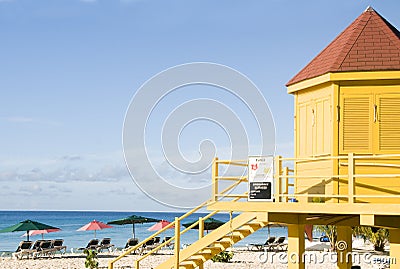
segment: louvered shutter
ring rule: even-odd
[[[383,94],[378,96],[377,105],[377,111],[379,127],[379,150],[385,152],[390,152],[394,151],[398,152],[400,149],[400,95],[392,94]]]
[[[372,96],[366,95],[349,95],[345,96],[342,96],[341,104],[342,114],[340,135],[341,137],[341,151],[345,153],[351,152],[358,153],[367,153],[372,151],[372,123],[371,118]]]

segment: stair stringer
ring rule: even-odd
[[[186,261],[191,257],[195,255],[201,255],[200,252],[208,247],[213,246],[219,242],[216,242],[224,237],[226,238],[233,231],[247,224],[251,221],[257,219],[257,212],[245,212],[236,217],[230,222],[226,223],[197,241],[186,248],[180,251],[179,258],[181,264]],[[249,234],[245,234],[239,238],[237,237],[233,240],[224,241],[228,245],[225,247],[221,247],[221,249],[211,253],[212,255],[208,257],[203,259],[203,262],[208,259],[236,243],[244,238],[250,234],[263,227],[266,226],[267,222],[257,221],[257,224],[260,224],[258,228],[249,229],[250,233]],[[174,256],[169,259],[156,267],[156,269],[172,269],[175,265],[175,258]],[[197,267],[197,265],[187,267],[192,268]]]

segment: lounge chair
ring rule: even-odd
[[[160,237],[157,237],[153,238],[149,240],[142,246],[140,250],[140,254],[142,254],[146,251],[150,250],[154,248],[160,244],[159,241],[160,243]]]
[[[287,243],[285,243],[286,237],[279,237],[278,239],[267,247],[269,251],[283,251],[287,249]]]
[[[174,243],[171,241],[169,242],[164,246],[170,249],[174,248]],[[171,238],[169,235],[168,237],[164,237],[163,241],[161,242],[164,243],[170,240]]]
[[[79,250],[96,250],[99,246],[99,239],[93,239],[91,240],[90,240],[86,247],[80,248],[77,249]]]
[[[41,242],[45,240],[36,240],[33,244],[32,248],[30,249],[35,250],[37,250],[39,247]]]
[[[32,252],[31,248],[33,244],[33,242],[31,241],[21,241],[17,249],[12,255],[14,258],[21,259],[25,256],[28,258]]]
[[[136,238],[132,238],[128,239],[126,244],[123,250],[125,251],[132,247],[136,246],[139,242],[140,241]],[[137,251],[132,252],[134,253]]]
[[[97,246],[97,251],[100,252],[105,249],[106,249],[110,252],[111,252],[113,247],[114,247],[114,244],[111,244],[111,238],[103,238],[100,243],[98,247]]]
[[[276,237],[272,236],[273,237],[269,237],[264,244],[250,244],[248,245],[248,249],[251,250],[255,248],[256,248],[257,251],[261,251],[265,248],[266,248],[270,247],[268,246],[275,242]]]
[[[56,252],[60,252],[61,254],[65,254],[67,249],[67,248],[68,247],[63,245],[64,241],[63,239],[54,239],[56,240],[52,240],[52,247],[55,251]]]
[[[52,241],[48,240],[42,240],[39,245],[39,247],[31,251],[33,252],[31,253],[33,258],[42,257],[54,257],[55,253],[55,249],[52,248]]]

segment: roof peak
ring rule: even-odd
[[[330,72],[379,71],[396,70],[400,70],[400,32],[370,6],[357,18],[293,78],[287,84],[287,86]]]
[[[376,12],[372,7],[372,6],[369,5],[364,12]]]

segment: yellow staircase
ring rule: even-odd
[[[217,254],[225,250],[246,237],[267,225],[263,214],[259,212],[244,212],[234,218],[230,218],[230,220],[215,230],[204,236],[204,221],[218,213],[217,209],[181,231],[181,222],[194,213],[199,212],[216,202],[225,199],[233,199],[230,201],[235,202],[241,199],[247,198],[247,192],[240,195],[230,193],[241,183],[246,183],[248,179],[244,176],[218,176],[218,165],[232,165],[240,167],[247,167],[247,160],[243,161],[221,161],[216,158],[213,164],[212,170],[213,178],[213,193],[215,194],[210,200],[206,201],[183,215],[177,218],[171,223],[162,229],[140,242],[109,262],[108,269],[114,269],[117,262],[130,254],[141,251],[147,242],[153,238],[161,235],[169,229],[175,227],[175,235],[168,240],[158,245],[146,253],[138,257],[134,262],[134,267],[137,269],[141,268],[140,262],[165,247],[174,243],[174,255],[163,263],[158,265],[154,265],[155,268],[160,269],[165,268],[169,269],[174,268],[194,268],[198,267],[202,268],[202,264]],[[182,235],[196,226],[199,226],[199,239],[185,249],[181,249],[180,239]],[[223,190],[219,192],[219,185],[216,180],[235,181]]]
[[[183,268],[188,269],[195,268],[201,265],[206,261],[210,259],[215,255],[225,250],[254,232],[263,227],[268,223],[257,220],[257,213],[249,212],[241,214],[230,221],[221,226],[220,227],[179,252],[179,268]],[[176,257],[174,256],[168,260],[156,267],[156,269],[168,269],[176,267]]]

